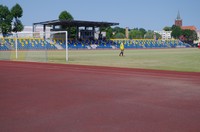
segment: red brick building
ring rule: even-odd
[[[181,26],[182,31],[183,30],[186,30],[187,29],[196,31],[197,30],[195,26]]]
[[[180,16],[180,12],[178,10],[177,18],[175,20],[175,25],[178,26],[182,27],[182,20]]]
[[[182,30],[183,30],[187,29],[196,31],[198,29],[194,26],[183,26],[183,24],[182,20],[180,16],[180,12],[178,10],[177,18],[175,20],[175,24],[176,26],[180,26]]]
[[[186,30],[187,29],[192,30],[197,32],[197,28],[194,26],[183,26],[183,22],[180,16],[180,12],[178,10],[177,18],[175,20],[175,25],[181,27],[182,30]],[[185,37],[182,35],[178,38],[182,41],[185,41]],[[197,33],[197,35],[198,35],[198,34]]]

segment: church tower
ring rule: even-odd
[[[181,28],[182,24],[182,20],[180,16],[180,12],[178,11],[177,17],[175,21],[175,25],[178,26],[180,26]]]

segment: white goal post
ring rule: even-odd
[[[69,58],[68,47],[68,36],[67,31],[51,31],[49,32],[23,32],[13,33],[13,36],[9,38],[12,39],[14,39],[14,44],[11,44],[11,48],[12,46],[15,50],[15,59],[18,60],[36,61],[42,61],[49,62],[56,61],[56,59],[63,61],[62,58],[64,57],[66,62],[68,62]]]

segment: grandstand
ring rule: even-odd
[[[35,50],[50,49],[56,49],[55,44],[56,43],[51,43],[47,41],[45,41],[42,39],[19,39],[17,40],[18,46],[18,50]],[[0,43],[1,45],[0,50],[14,50],[15,48],[15,39],[9,38],[4,38],[6,39],[1,38],[1,43]]]
[[[168,40],[164,41],[160,40],[154,40],[136,39],[132,40],[124,39],[113,39],[111,40],[68,40],[68,48],[71,49],[115,49],[119,48],[120,43],[123,42],[124,42],[126,50],[127,49],[146,48],[177,48],[184,47],[186,48],[191,46],[189,45],[177,40]],[[58,50],[65,49],[66,47],[66,41],[64,40],[58,39],[50,40],[46,40],[39,38],[24,38],[20,39],[20,37],[17,41],[18,45],[18,50],[41,50],[45,49],[50,50]],[[12,38],[1,38],[0,41],[0,50],[11,50],[15,49],[15,40]]]

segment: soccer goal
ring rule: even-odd
[[[0,59],[15,60],[23,61],[40,62],[51,62],[64,63],[68,61],[68,43],[67,31],[52,31],[50,32],[26,32],[14,33],[6,37],[5,37],[0,41],[4,48],[0,49],[0,55],[1,55]]]

